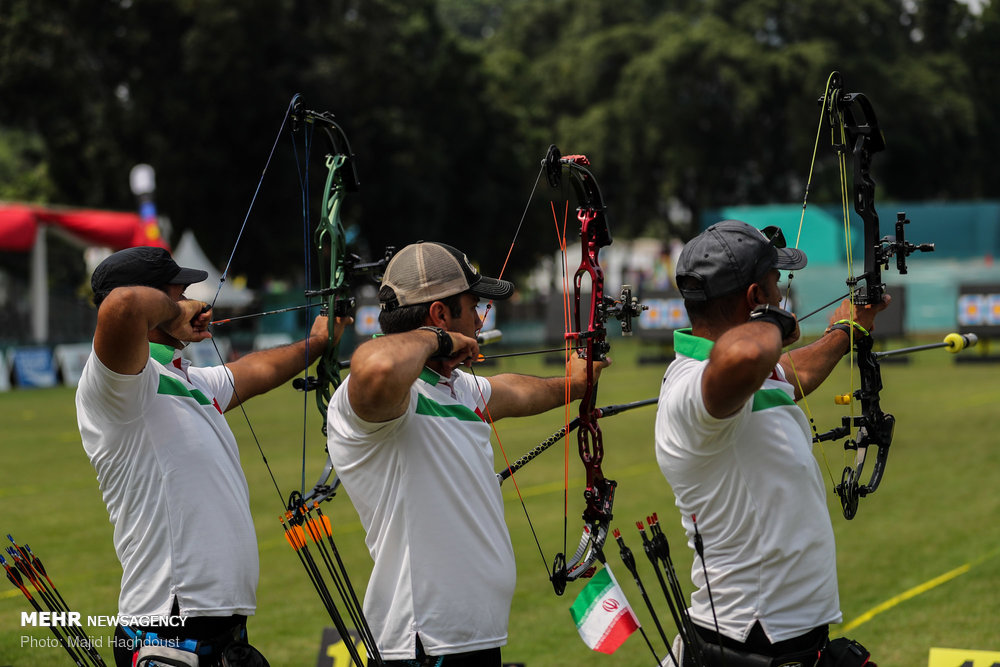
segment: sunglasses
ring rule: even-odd
[[[776,248],[786,248],[787,243],[782,231],[778,226],[766,226],[761,231],[768,239],[770,244]]]

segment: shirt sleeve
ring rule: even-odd
[[[718,418],[711,415],[705,406],[701,381],[707,364],[702,363],[665,383],[664,392],[668,399],[660,403],[666,406],[661,422],[671,437],[667,438],[671,445],[697,455],[711,455],[731,445],[731,436],[737,433],[752,410],[752,400],[748,400],[739,411],[730,417]]]
[[[369,422],[359,417],[351,407],[349,399],[350,384],[351,376],[349,375],[344,381],[330,399],[327,418],[328,424],[328,440],[331,444],[336,440],[346,443],[372,440],[372,436],[377,433],[383,435],[391,432],[397,428],[411,415],[415,412],[417,401],[417,391],[415,387],[410,388],[410,398],[406,411],[400,416],[385,422]]]
[[[148,357],[145,367],[137,374],[120,374],[106,367],[92,349],[78,387],[78,393],[82,402],[95,414],[117,423],[129,423],[143,417],[143,407],[156,388],[158,381],[158,374],[153,367],[154,362]]]

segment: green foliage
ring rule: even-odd
[[[956,0],[863,0],[839,7],[822,0],[716,0],[663,3],[650,0],[338,0],[330,3],[163,0],[94,3],[60,0],[9,0],[0,4],[0,126],[38,142],[28,171],[3,189],[73,205],[127,209],[135,206],[127,187],[127,170],[140,160],[157,168],[157,204],[178,233],[192,227],[212,260],[221,265],[228,258],[289,99],[300,91],[308,108],[333,110],[353,141],[363,189],[344,203],[344,219],[359,230],[358,253],[368,256],[420,239],[453,239],[484,267],[500,267],[547,145],[588,155],[602,185],[616,235],[691,236],[703,210],[727,205],[799,201],[815,137],[816,101],[831,70],[841,70],[849,90],[868,93],[879,115],[889,148],[874,166],[880,196],[900,199],[997,197],[1000,185],[993,154],[999,146],[996,48],[1000,10],[990,4],[978,15]],[[301,282],[301,233],[286,233],[300,218],[302,206],[292,146],[281,141],[232,267],[256,286],[268,279],[257,258],[266,252],[273,277]],[[554,248],[547,235],[522,234],[509,270],[514,277]],[[839,184],[830,152],[821,156],[812,201],[835,201]],[[34,184],[36,166],[52,185]],[[321,155],[310,166],[314,175],[321,171]]]
[[[42,157],[44,145],[40,136],[17,130],[0,130],[0,200],[43,203],[49,200],[56,191],[48,172],[48,166]]]
[[[953,365],[951,356],[940,350],[919,353],[906,364],[884,364],[883,407],[898,417],[895,439],[883,483],[875,495],[863,500],[857,517],[849,523],[842,518],[836,496],[829,495],[838,548],[837,565],[845,624],[888,601],[889,607],[846,633],[865,644],[881,666],[900,667],[925,664],[930,646],[1000,649],[993,619],[1000,615],[1000,530],[995,519],[1000,508],[992,473],[1000,463],[994,435],[998,425],[994,406],[1000,399],[993,364]],[[79,443],[71,388],[0,393],[0,412],[4,425],[4,464],[0,484],[0,513],[5,517],[3,529],[40,555],[68,603],[85,614],[116,614],[120,569],[112,548],[112,532],[94,474]],[[653,662],[638,633],[611,657],[588,651],[578,637],[567,610],[582,585],[572,584],[564,597],[555,597],[546,578],[551,558],[563,545],[563,447],[561,442],[526,467],[516,478],[545,556],[544,566],[510,481],[503,485],[508,520],[518,564],[518,583],[511,611],[510,639],[503,658],[536,666],[604,665],[647,666]],[[249,484],[261,555],[258,613],[250,622],[251,639],[274,665],[314,664],[322,628],[331,625],[295,556],[284,541],[278,519],[282,506],[241,415],[230,413]],[[620,482],[614,521],[635,553],[645,582],[669,632],[673,628],[632,524],[654,511],[660,515],[686,592],[692,557],[684,542],[672,497],[655,462],[652,446],[653,408],[642,408],[603,421],[606,474]],[[300,484],[303,396],[286,387],[251,401],[246,408],[284,495]],[[19,592],[5,584],[0,590],[0,664],[43,666],[67,664],[63,650],[21,648],[21,636],[45,638],[47,631],[20,627],[20,612],[29,609]],[[618,339],[614,343],[614,364],[601,379],[600,404],[656,396],[664,367],[635,363],[641,346]],[[371,566],[358,519],[346,495],[341,494],[325,507],[355,586],[362,592]],[[559,428],[565,419],[559,410],[532,419],[503,420],[496,425],[508,457],[516,457]],[[846,363],[811,397],[810,406],[820,428],[838,423],[844,409],[833,405],[831,396],[849,386]],[[579,536],[582,476],[573,441],[569,447],[568,533],[571,544]],[[607,558],[662,658],[663,651],[643,602],[612,545]],[[516,371],[551,376],[557,368],[537,358],[513,358],[479,372]],[[323,443],[309,403],[307,485],[321,465]],[[825,477],[838,477],[843,458],[836,443],[816,449]],[[898,596],[967,564],[968,571],[903,601]],[[92,627],[90,633],[110,635],[106,628]],[[497,468],[503,460],[495,444]]]

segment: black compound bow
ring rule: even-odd
[[[864,272],[846,279],[852,302],[857,307],[882,303],[885,292],[882,271],[894,256],[899,274],[907,274],[906,258],[913,253],[934,251],[934,244],[913,244],[905,240],[905,227],[909,222],[903,212],[897,214],[894,236],[881,236],[875,204],[875,183],[871,175],[872,156],[885,148],[886,144],[871,103],[863,93],[845,93],[841,74],[835,71],[830,76],[822,100],[823,116],[831,131],[831,141],[840,161],[841,182],[846,184],[846,162],[848,154],[853,157],[853,191],[854,209],[863,222]],[[845,397],[839,397],[838,403],[849,403],[853,397],[861,406],[861,414],[843,417],[841,426],[814,435],[815,442],[846,438],[844,449],[855,451],[854,466],[846,465],[835,490],[840,499],[845,519],[855,517],[860,499],[875,492],[882,479],[893,435],[895,417],[881,409],[880,395],[883,385],[878,355],[873,350],[872,335],[860,332],[851,326],[853,352],[860,373],[860,388]],[[876,455],[868,482],[862,483],[862,474],[869,448],[876,448]]]

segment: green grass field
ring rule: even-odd
[[[907,364],[884,364],[883,408],[897,416],[895,440],[881,489],[863,502],[856,519],[844,521],[836,496],[829,494],[837,540],[841,604],[849,634],[867,646],[881,667],[926,666],[929,647],[1000,650],[1000,460],[996,432],[1000,424],[998,368],[990,364],[953,364],[951,355],[939,350],[918,354]],[[0,531],[30,545],[43,560],[65,599],[85,616],[116,614],[120,569],[112,547],[112,532],[94,474],[79,443],[71,388],[0,393],[3,456],[0,465]],[[504,484],[508,520],[518,561],[518,584],[511,611],[510,640],[503,657],[533,667],[655,664],[638,632],[613,657],[590,652],[579,639],[567,610],[583,584],[571,584],[564,597],[555,596],[546,577],[552,557],[563,545],[563,453],[558,445],[529,465],[516,477],[545,555],[544,567],[511,482]],[[315,664],[322,629],[331,624],[297,559],[284,540],[278,517],[283,508],[242,416],[237,411],[229,417],[241,445],[259,540],[261,568],[257,615],[250,622],[251,640],[275,666]],[[691,559],[683,543],[674,500],[656,465],[652,448],[653,408],[644,408],[604,420],[605,474],[619,482],[614,521],[640,559],[640,570],[668,627],[668,616],[633,523],[657,511],[667,532],[682,581],[687,582]],[[302,396],[284,387],[247,404],[250,419],[285,496],[301,483]],[[62,648],[31,648],[26,642],[51,636],[42,628],[22,628],[20,612],[30,608],[20,593],[4,582],[0,587],[0,665],[71,665]],[[612,353],[615,363],[600,382],[600,405],[656,396],[664,365],[637,365],[638,345],[618,341]],[[360,526],[347,497],[342,493],[326,507],[354,583],[362,591],[371,565]],[[538,417],[497,424],[507,455],[516,457],[560,427],[565,420],[560,410]],[[846,391],[849,370],[844,366],[809,400],[820,430],[838,423],[844,409],[833,405],[832,394]],[[607,557],[661,656],[665,653],[637,591],[612,545]],[[569,540],[575,544],[580,530],[582,468],[575,451],[570,453]],[[307,406],[307,485],[311,485],[320,468],[323,444],[312,403]],[[551,375],[559,369],[529,356],[482,369],[483,374],[509,370]],[[840,444],[827,443],[823,450],[838,481],[844,459]],[[88,634],[108,641],[110,628],[86,627]]]

